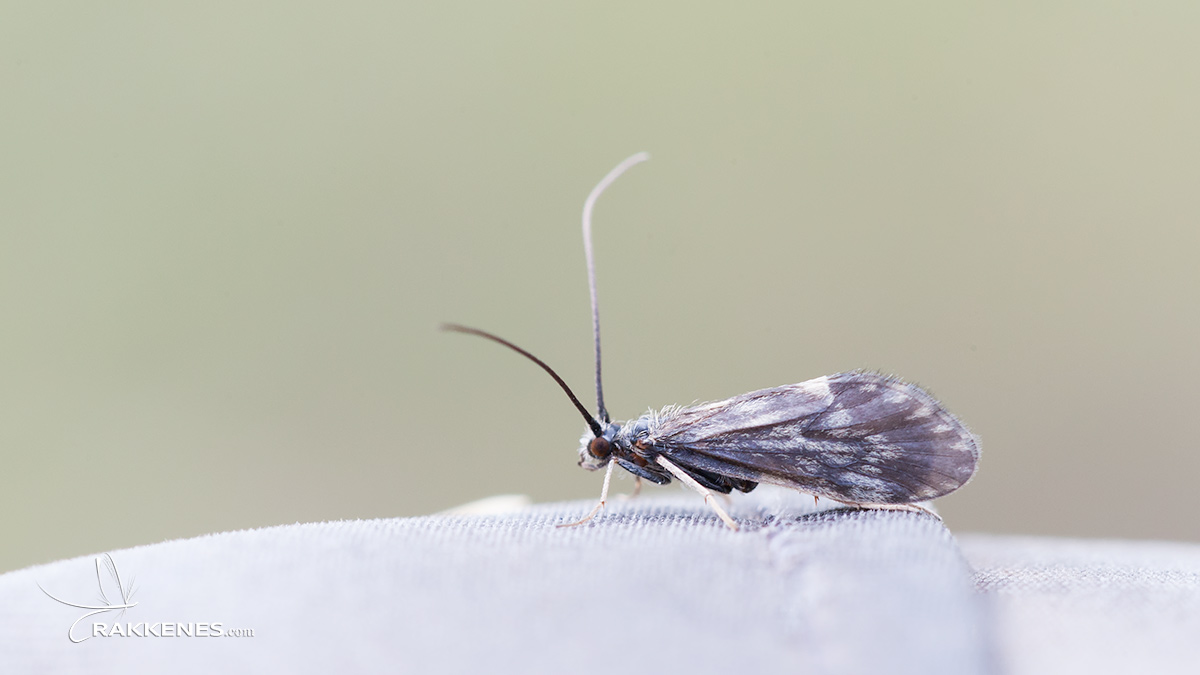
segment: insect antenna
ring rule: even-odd
[[[591,227],[591,219],[595,203],[600,195],[619,177],[629,168],[650,158],[648,153],[640,152],[625,159],[607,174],[592,190],[586,200],[583,208],[582,223],[593,323],[595,360],[595,381],[597,404],[597,417],[606,424],[611,420],[604,404],[601,375],[601,353],[599,315]]]
[[[441,330],[461,333],[478,336],[500,344],[524,356],[538,365],[556,381],[585,419],[589,427],[596,437],[603,437],[603,428],[597,420],[585,408],[562,378],[547,364],[529,352],[502,338],[482,330],[451,323],[445,323],[440,326]]]

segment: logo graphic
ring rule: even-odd
[[[50,598],[64,605],[89,611],[77,619],[68,630],[68,637],[72,643],[80,643],[94,636],[95,632],[80,638],[76,637],[74,632],[77,625],[85,619],[108,612],[120,611],[119,616],[138,604],[130,600],[133,594],[132,579],[128,590],[121,578],[115,563],[110,555],[105,554],[95,559],[97,585],[99,591],[98,604],[89,605],[69,602],[53,595],[38,583],[38,587]],[[108,574],[111,583],[116,585],[114,596],[121,602],[112,601],[106,594],[102,567]]]
[[[108,554],[95,558],[96,577],[98,596],[93,604],[70,602],[52,594],[38,583],[39,589],[51,599],[66,606],[88,611],[71,624],[67,632],[70,642],[79,644],[93,637],[158,638],[255,637],[255,630],[251,628],[226,628],[224,622],[217,621],[199,622],[155,621],[125,622],[115,621],[111,623],[91,622],[79,627],[86,619],[111,612],[117,612],[115,619],[123,617],[125,612],[139,604],[131,599],[134,591],[132,578],[123,579],[113,558]],[[77,631],[86,632],[90,626],[90,632],[82,636],[77,635]]]

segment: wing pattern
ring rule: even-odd
[[[980,452],[978,440],[928,392],[898,379],[871,372],[850,372],[818,378],[806,382],[752,392],[721,401],[685,408],[668,408],[657,414],[644,442],[683,467],[749,480],[787,486],[847,503],[866,504],[916,503],[944,495],[964,485],[975,472]]]

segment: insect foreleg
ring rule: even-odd
[[[610,484],[612,474],[614,466],[614,462],[609,462],[603,483],[602,492],[598,503],[587,516],[580,520],[575,522],[557,525],[557,527],[574,527],[585,523],[591,520],[605,506]]]

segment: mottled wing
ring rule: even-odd
[[[850,372],[819,378],[802,383],[752,392],[726,400],[688,408],[663,410],[646,441],[681,466],[754,481],[785,485],[847,503],[901,504],[923,501],[944,495],[966,484],[975,471],[980,453],[977,439],[932,396],[920,388],[891,377],[869,372]]]

